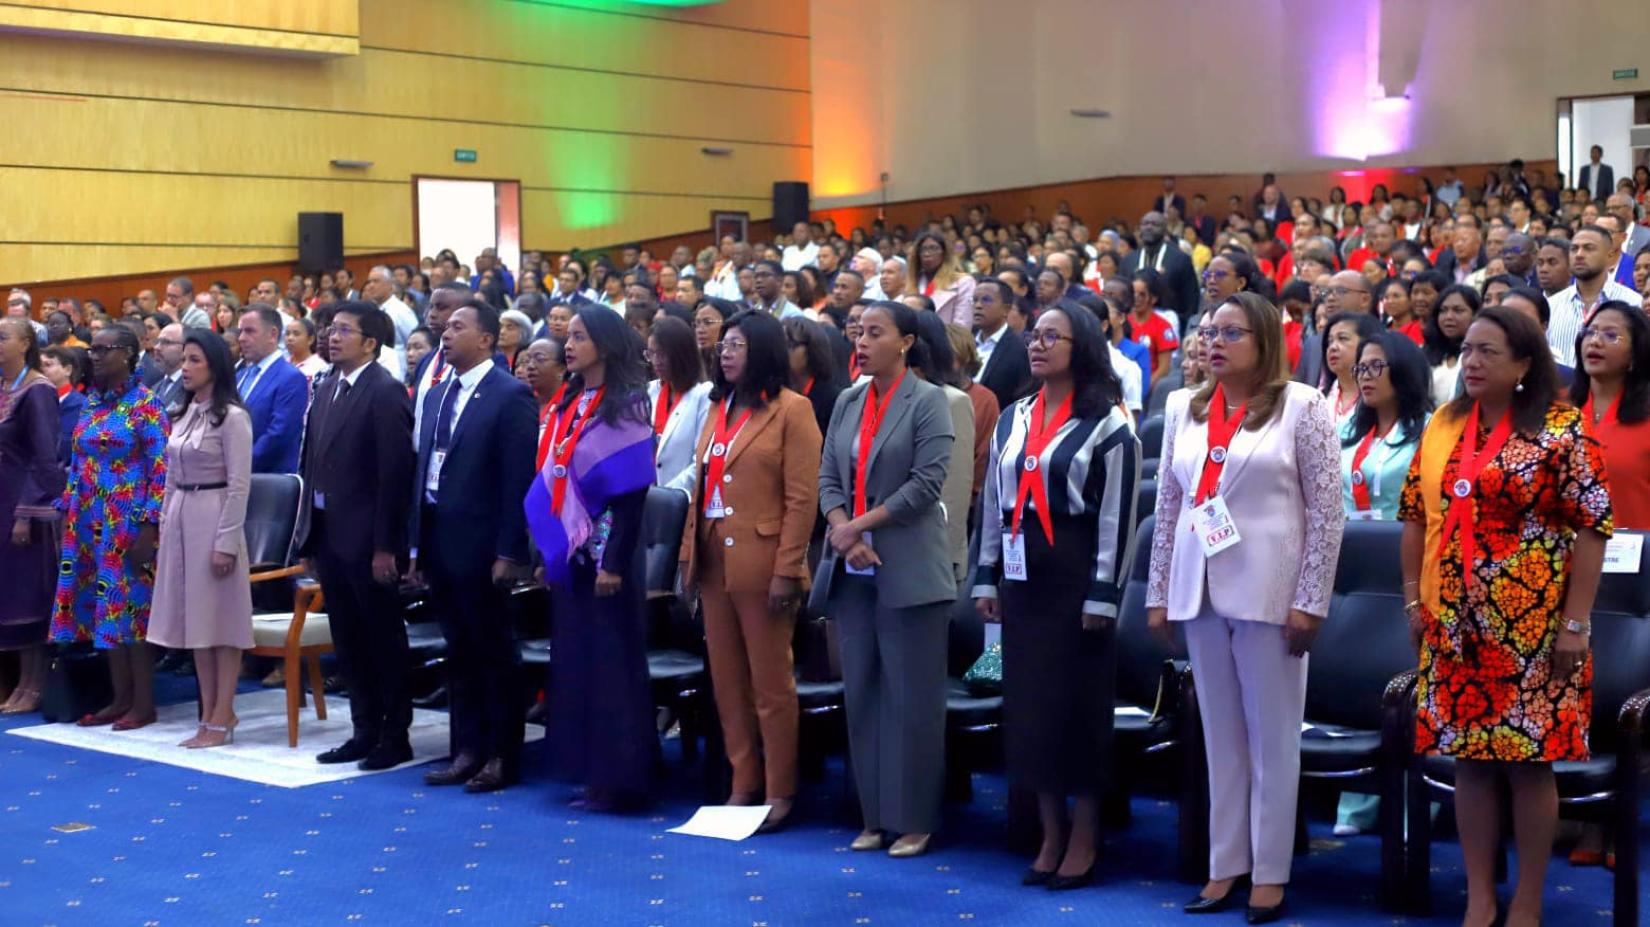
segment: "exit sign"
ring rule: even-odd
[[[1615,80],[1630,80],[1637,79],[1639,75],[1638,68],[1631,68],[1617,69],[1612,72],[1612,78]]]
[[[454,150],[453,158],[455,162],[464,163],[475,163],[477,160],[477,151],[472,149],[464,149],[460,148]]]

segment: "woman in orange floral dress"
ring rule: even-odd
[[[1506,780],[1512,791],[1519,878],[1506,923],[1538,923],[1543,884],[1557,822],[1558,802],[1552,762],[1587,759],[1592,670],[1588,647],[1589,620],[1613,519],[1600,446],[1583,426],[1581,412],[1559,400],[1557,373],[1544,334],[1535,322],[1509,309],[1481,311],[1467,332],[1460,355],[1466,394],[1433,416],[1408,474],[1400,503],[1406,610],[1420,651],[1416,751],[1456,758],[1455,805],[1469,887],[1465,925],[1489,924],[1497,917],[1494,872],[1499,833],[1498,781]]]

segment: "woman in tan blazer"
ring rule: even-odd
[[[751,805],[762,791],[772,808],[761,832],[777,830],[789,817],[796,790],[798,708],[791,647],[795,616],[808,582],[807,548],[815,519],[822,437],[809,400],[785,387],[789,379],[788,343],[780,321],[764,313],[747,311],[733,316],[724,328],[710,409],[700,434],[687,481],[691,500],[681,555],[684,582],[697,586],[703,610],[708,659],[733,779],[730,805]]]

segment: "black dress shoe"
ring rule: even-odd
[[[403,740],[393,742],[381,742],[363,759],[357,765],[361,771],[376,771],[390,769],[412,759],[413,755],[410,744]]]
[[[1205,898],[1200,894],[1182,908],[1184,912],[1190,914],[1210,914],[1217,913],[1227,910],[1233,903],[1237,892],[1247,886],[1249,881],[1246,875],[1235,880],[1225,895],[1217,899]]]
[[[465,785],[465,791],[471,793],[485,793],[498,791],[515,782],[515,776],[506,767],[503,760],[495,758],[487,762]]]
[[[424,777],[425,784],[434,786],[456,785],[466,782],[475,775],[480,766],[479,760],[471,754],[462,753],[452,758],[451,764],[442,769],[428,772]]]
[[[1255,925],[1271,923],[1280,919],[1284,911],[1285,903],[1281,900],[1278,904],[1266,907],[1248,906],[1246,910],[1246,920],[1248,924]]]
[[[1065,876],[1054,873],[1046,884],[1049,891],[1065,891],[1085,887],[1094,883],[1096,865],[1092,863],[1087,870],[1080,874],[1073,876]]]
[[[319,754],[316,758],[317,762],[323,764],[336,764],[359,761],[367,757],[371,751],[371,746],[365,742],[352,738],[340,746]]]
[[[1027,868],[1020,881],[1021,886],[1032,887],[1046,885],[1055,875],[1056,871],[1045,871],[1037,869],[1033,866]]]

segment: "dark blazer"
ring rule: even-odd
[[[316,379],[314,400],[306,417],[302,466],[303,490],[300,521],[300,552],[307,557],[319,553],[309,533],[315,493],[323,493],[329,517],[326,538],[329,554],[348,563],[364,563],[377,551],[389,551],[404,560],[408,546],[408,504],[414,463],[411,402],[405,389],[386,368],[376,363],[367,363],[351,389],[339,400],[336,395],[341,376],[337,371]]]
[[[1173,240],[1165,239],[1161,246],[1167,250],[1163,262],[1161,274],[1168,289],[1170,298],[1174,301],[1172,305],[1167,303],[1162,307],[1175,310],[1182,319],[1187,318],[1196,312],[1200,304],[1200,289],[1198,277],[1190,259]],[[1143,247],[1132,252],[1124,259],[1121,272],[1130,277],[1142,267]],[[1156,267],[1156,257],[1154,253],[1153,260],[1149,266]]]
[[[143,385],[152,388],[164,375],[152,352],[146,350],[140,358],[138,365],[138,374]]]
[[[844,375],[842,379],[834,380],[828,383],[815,383],[811,391],[806,397],[812,405],[817,425],[822,436],[827,430],[837,399],[848,385]]]
[[[529,558],[523,500],[533,477],[537,442],[537,409],[530,389],[496,362],[476,387],[457,422],[441,472],[441,488],[433,508],[442,517],[444,570],[450,574],[487,573],[498,557],[525,564]],[[412,538],[420,537],[426,477],[434,444],[436,422],[444,391],[459,379],[452,375],[426,394],[412,488]]]
[[[1175,207],[1179,215],[1184,219],[1187,212],[1187,204],[1185,198],[1176,192],[1170,196],[1167,201],[1161,193],[1153,201],[1153,210],[1159,212],[1165,212],[1167,207],[1171,205]]]
[[[1023,339],[1017,337],[1013,331],[1005,328],[987,363],[981,371],[976,381],[993,392],[998,400],[999,408],[1006,409],[1016,400],[1025,395],[1032,379],[1029,364],[1028,352]]]
[[[71,462],[73,435],[87,402],[85,394],[76,390],[72,390],[59,401],[58,408],[60,420],[59,462],[66,466]]]
[[[1458,266],[1458,258],[1453,248],[1445,248],[1440,254],[1435,269],[1449,277],[1452,284],[1455,282],[1454,275]],[[1479,250],[1468,270],[1470,273],[1486,266],[1488,259],[1484,248],[1480,246]]]
[[[1589,199],[1593,198],[1592,193],[1593,189],[1592,164],[1589,162],[1580,168],[1578,179],[1578,186],[1588,192]],[[1612,166],[1601,163],[1599,172],[1601,180],[1606,191],[1606,196],[1614,192],[1615,180]]]
[[[243,398],[252,420],[254,437],[252,469],[255,473],[298,473],[304,418],[309,392],[309,379],[285,358],[276,358],[254,384],[249,398]]]
[[[1297,365],[1292,377],[1293,380],[1317,389],[1324,374],[1322,335],[1317,332],[1307,332],[1302,335],[1302,341]]]

